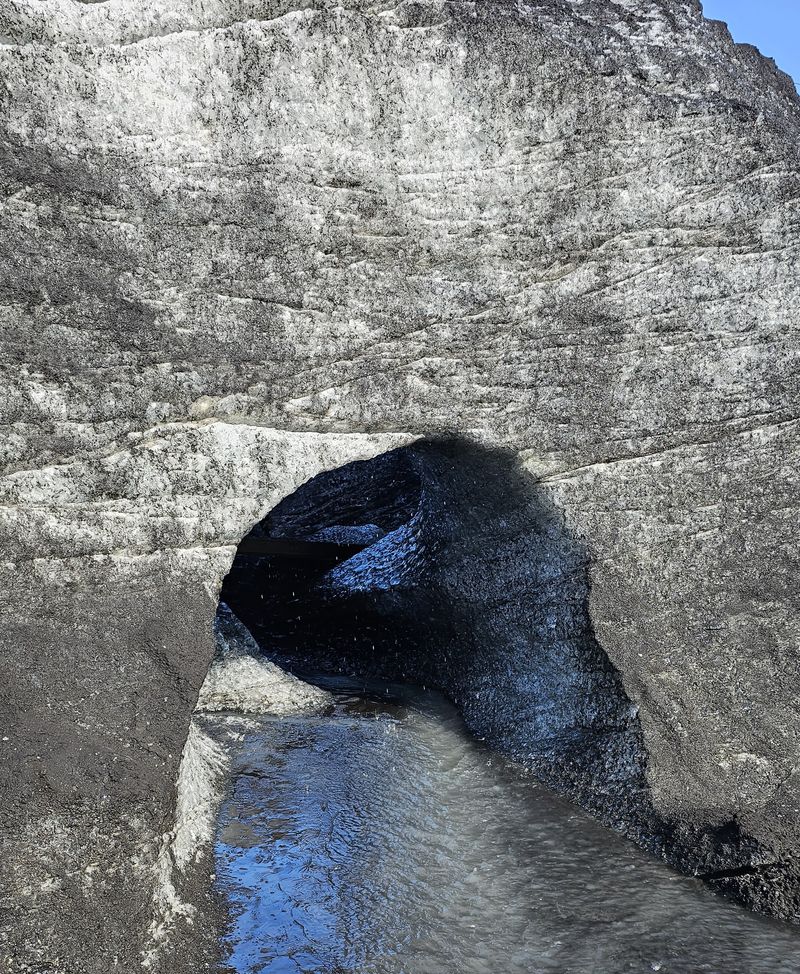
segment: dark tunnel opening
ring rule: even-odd
[[[644,774],[646,757],[637,716],[617,672],[593,634],[588,611],[588,556],[585,546],[567,532],[562,517],[511,456],[465,441],[425,442],[319,475],[276,506],[242,541],[220,597],[247,626],[268,658],[298,675],[326,673],[424,684],[444,692],[458,707],[470,729],[497,749],[523,763],[547,784],[593,811],[605,822],[659,851]]]
[[[266,654],[289,670],[383,674],[391,672],[409,638],[408,619],[392,629],[386,622],[392,611],[386,596],[418,586],[422,564],[414,560],[405,542],[413,533],[409,526],[420,506],[421,484],[411,457],[401,450],[367,462],[357,462],[316,478],[285,499],[243,540],[222,591],[222,598],[249,628]],[[398,617],[405,616],[398,605]]]
[[[282,501],[242,539],[220,599],[246,625],[265,657],[307,682],[324,684],[330,678],[364,681],[385,681],[439,691],[455,705],[469,730],[493,750],[513,759],[537,778],[649,852],[745,904],[759,906],[770,851],[712,813],[677,819],[660,814],[654,807],[646,776],[648,755],[637,709],[627,694],[621,676],[595,636],[589,609],[591,556],[583,539],[574,536],[546,490],[524,471],[515,455],[460,439],[425,441],[316,476]]]

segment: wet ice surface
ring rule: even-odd
[[[714,896],[695,880],[676,875],[556,797],[473,739],[448,703],[438,695],[403,689],[403,702],[372,701],[340,695],[332,714],[249,720],[239,755],[235,758],[232,792],[222,809],[216,847],[218,888],[230,902],[234,919],[223,944],[229,966],[241,974],[341,974],[357,972],[380,974],[540,974],[612,974],[659,971],[669,974],[795,974],[800,968],[800,931],[760,918]]]

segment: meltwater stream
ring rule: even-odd
[[[364,697],[343,683],[329,714],[242,721],[243,742],[234,762],[232,789],[222,810],[216,843],[217,885],[231,907],[233,919],[223,944],[229,968],[242,974],[473,974],[613,974],[660,971],[664,974],[796,974],[800,969],[800,931],[759,917],[713,895],[696,880],[677,875],[534,782],[526,773],[495,755],[468,733],[451,705],[437,694],[407,687],[384,687]]]

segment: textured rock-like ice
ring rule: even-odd
[[[1,798],[6,967],[85,974],[138,970],[162,835],[173,827],[177,774],[195,702],[214,653],[211,627],[221,583],[240,540],[279,501],[316,474],[426,436],[459,433],[518,457],[587,553],[589,623],[639,715],[648,752],[648,793],[659,813],[680,823],[709,823],[754,842],[763,862],[793,863],[800,840],[800,681],[797,664],[800,610],[799,284],[800,108],[791,80],[702,14],[698,0],[520,2],[296,3],[280,0],[6,1],[0,5],[0,464]],[[749,888],[759,907],[788,916],[800,913],[791,885],[755,873],[726,880]],[[171,974],[203,968],[196,931],[169,961]],[[527,659],[509,658],[510,678],[525,686]],[[59,822],[47,858],[40,853],[51,822]]]
[[[200,691],[196,710],[201,712],[232,711],[257,714],[268,713],[277,715],[325,706],[330,699],[329,694],[298,679],[264,658],[252,636],[226,605],[221,602],[215,621],[216,653]]]

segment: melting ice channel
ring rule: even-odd
[[[334,704],[323,714],[243,719],[226,798],[222,807],[215,842],[217,889],[227,901],[231,916],[223,946],[228,968],[243,974],[588,974],[661,971],[665,974],[796,974],[800,969],[800,932],[751,913],[714,895],[697,880],[676,874],[535,782],[526,772],[490,751],[467,731],[454,708],[440,695],[417,688],[383,685],[363,686],[328,680],[326,688],[335,692]]]

